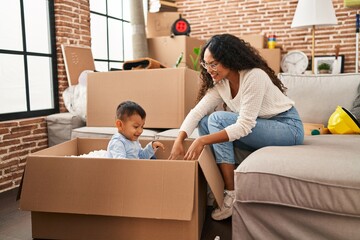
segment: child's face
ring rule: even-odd
[[[132,116],[128,117],[123,121],[118,119],[116,122],[116,124],[118,128],[119,133],[123,134],[128,140],[135,141],[139,138],[143,131],[143,128],[145,123],[145,119],[143,119],[137,114],[133,114]]]

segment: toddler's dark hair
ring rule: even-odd
[[[135,114],[137,114],[143,119],[145,119],[146,115],[146,113],[144,109],[138,104],[132,101],[124,101],[118,105],[116,112],[116,115],[117,119],[123,120],[127,117],[129,117]]]

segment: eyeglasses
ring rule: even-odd
[[[218,67],[219,63],[213,63],[209,64],[205,62],[201,62],[200,64],[207,70],[215,70],[213,71],[217,70],[217,65]]]

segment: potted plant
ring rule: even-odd
[[[193,65],[193,69],[196,71],[200,71],[199,61],[201,49],[201,45],[200,47],[197,47],[193,48],[193,54],[195,55],[195,59],[192,54],[190,54],[190,58]],[[183,56],[183,52],[182,51],[178,58],[175,64],[176,69],[180,64],[182,60]]]
[[[200,47],[196,47],[193,49],[193,53],[194,53],[196,57],[195,58],[191,55],[190,54],[190,58],[191,60],[193,65],[193,69],[196,71],[199,71],[200,70],[199,61],[201,49],[201,45]]]
[[[318,66],[318,70],[320,74],[329,73],[330,73],[331,65],[327,63],[324,62],[322,63]]]

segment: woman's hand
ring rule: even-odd
[[[196,139],[195,139],[193,143],[192,143],[184,157],[185,160],[197,160],[199,157],[205,145],[203,142],[201,137]]]
[[[221,131],[207,135],[202,136],[194,140],[193,142],[187,151],[184,157],[185,160],[197,160],[199,157],[205,145],[208,145],[216,143],[227,142],[229,139],[225,130],[221,130]]]
[[[177,138],[174,142],[170,155],[168,159],[170,160],[174,160],[181,159],[184,155],[185,153],[183,143],[187,136],[186,132],[182,131],[180,131]]]
[[[170,155],[168,159],[171,160],[176,160],[183,156],[184,156],[184,147],[182,141],[175,141],[171,151]]]

